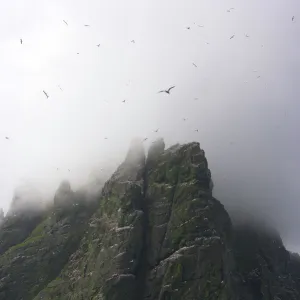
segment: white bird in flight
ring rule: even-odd
[[[43,90],[43,92],[47,98],[48,100],[49,97],[47,93]]]
[[[175,88],[175,86],[174,86],[170,87],[170,88],[166,90],[162,90],[157,93],[164,93],[162,92],[169,94],[170,94],[171,89]]]

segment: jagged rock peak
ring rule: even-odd
[[[143,145],[142,140],[138,138],[136,138],[131,141],[130,146],[125,159],[124,163],[130,165],[140,165],[141,163],[144,164],[145,160],[145,153]]]
[[[55,206],[59,205],[59,206],[63,205],[67,205],[72,201],[73,191],[71,190],[71,186],[69,181],[65,180],[63,181],[62,181],[57,190],[55,194],[54,200],[54,204]]]
[[[118,168],[109,181],[109,182],[114,181],[121,181],[119,182],[128,181],[134,181],[141,180],[144,171],[145,161],[145,153],[142,141],[141,139],[135,139],[131,141],[130,146],[124,161]],[[104,191],[108,188],[104,187]]]
[[[69,181],[65,180],[63,181],[62,181],[57,191],[58,192],[62,192],[67,193],[71,191],[71,186]]]
[[[163,138],[158,138],[160,139],[155,140],[150,147],[148,151],[148,161],[150,161],[157,158],[158,156],[164,152],[165,148],[165,144]]]

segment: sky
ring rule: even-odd
[[[115,169],[124,157],[131,139],[135,137],[148,138],[145,144],[146,149],[157,137],[163,137],[167,145],[197,141],[205,151],[215,186],[214,195],[231,211],[245,210],[271,221],[277,225],[288,249],[300,252],[299,214],[300,206],[299,168],[300,66],[300,4],[298,0],[251,1],[241,0],[186,0],[144,1],[86,0],[15,0],[3,2],[0,14],[0,103],[0,206],[7,212],[15,188],[23,184],[35,186],[49,198],[62,180],[69,179],[74,190],[83,184],[101,168]],[[175,85],[170,95],[157,92]]]

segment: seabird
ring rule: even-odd
[[[131,40],[131,43],[135,43],[135,40]]]
[[[9,137],[6,136],[5,139],[9,140]]]
[[[107,140],[109,138],[106,137],[103,139]]]
[[[195,63],[191,63],[196,67],[197,69],[197,65]]]
[[[125,100],[121,101],[124,103],[127,101]]]
[[[21,45],[23,42],[23,40],[21,38],[20,41]]]
[[[100,47],[100,44],[98,44],[97,47]]]
[[[88,27],[91,25],[86,24],[83,26]]]
[[[47,98],[48,100],[49,97],[47,93],[43,90],[43,92]]]
[[[63,90],[60,86],[59,84],[58,86],[61,91],[63,91]]]
[[[64,20],[63,21],[68,27],[68,23]]]
[[[145,141],[149,138],[144,138],[143,141]]]
[[[245,37],[249,38],[248,37],[250,36],[246,34],[245,33]]]
[[[183,117],[183,121],[186,121],[188,119],[184,118]]]
[[[198,132],[198,129],[195,129],[195,132]]]
[[[156,132],[157,133],[159,129],[158,129],[153,132]]]
[[[235,35],[233,35],[229,38],[231,39],[235,37]]]
[[[162,90],[157,93],[162,93],[163,92],[169,94],[170,94],[171,89],[175,88],[175,86],[174,86],[170,87],[170,88],[166,90]]]
[[[293,22],[295,17],[293,15],[292,20]]]
[[[186,29],[190,30],[190,27],[186,27]]]

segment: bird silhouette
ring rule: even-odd
[[[153,132],[156,132],[157,133],[159,129],[158,129]]]
[[[109,138],[106,137],[103,139],[107,140]]]
[[[43,90],[43,92],[47,98],[48,100],[49,97],[47,93]]]
[[[183,117],[183,121],[186,121],[188,119],[184,118]]]
[[[164,93],[162,92],[169,94],[170,94],[171,89],[175,88],[175,86],[174,86],[170,87],[170,88],[166,90],[162,90],[157,93]]]
[[[64,20],[63,21],[68,27],[68,23]]]
[[[67,170],[70,172],[70,169]]]
[[[148,139],[148,138],[144,138],[143,141],[149,140]]]
[[[293,15],[292,20],[293,22],[295,17]]]
[[[100,47],[100,44],[98,44],[97,47]]]
[[[198,98],[194,98],[194,100],[198,100]]]
[[[63,90],[60,86],[59,84],[58,87],[62,92]]]
[[[9,140],[9,137],[6,136],[5,139],[8,140]]]
[[[198,129],[195,129],[195,132],[198,132]]]
[[[197,65],[195,63],[191,63],[196,67],[197,69]]]
[[[91,25],[86,24],[83,26],[88,27]]]
[[[231,8],[226,11],[228,12],[232,12],[230,11],[235,9],[234,8]]]
[[[233,35],[229,38],[231,39],[235,37],[235,35]]]
[[[125,100],[121,101],[124,103],[127,101]]]
[[[79,54],[78,52],[77,55]]]
[[[20,38],[20,43],[23,44],[23,40],[21,39]]]
[[[250,36],[246,34],[245,33],[245,37],[248,38]]]
[[[190,27],[186,27],[186,29],[190,30]]]
[[[131,43],[135,43],[135,40],[131,40]]]
[[[262,76],[257,76],[257,78],[260,78]]]

